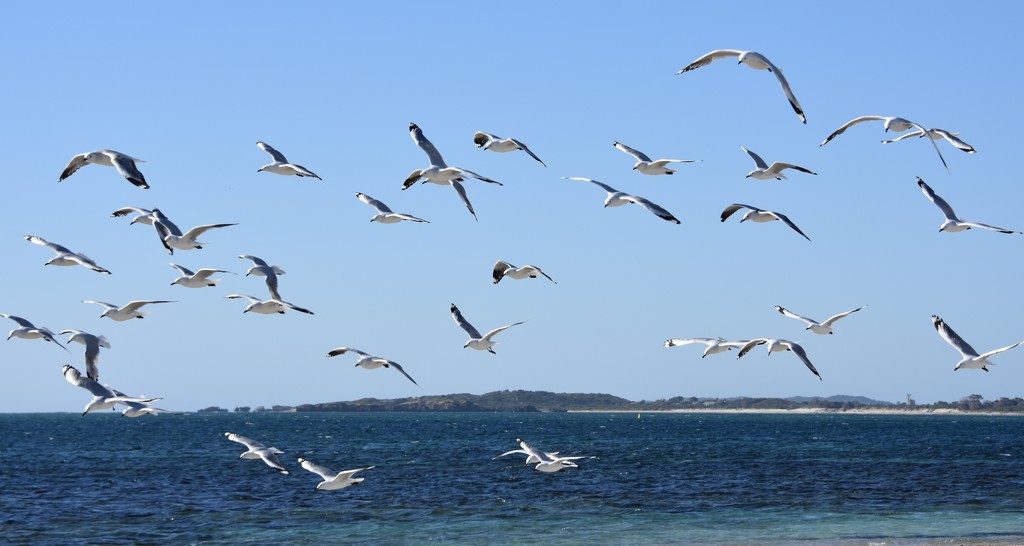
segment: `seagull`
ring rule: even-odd
[[[130,206],[128,207],[123,207],[114,211],[111,215],[111,217],[120,218],[132,214],[136,214],[136,216],[131,220],[130,225],[137,223],[148,225],[152,225],[155,219],[153,210]]]
[[[781,172],[786,169],[792,169],[814,175],[818,174],[802,167],[788,163],[774,162],[770,166],[758,155],[742,146],[740,146],[743,151],[746,152],[755,163],[756,169],[747,174],[747,178],[754,178],[760,180],[767,180],[771,179],[782,180],[788,178]]]
[[[772,352],[790,351],[794,352],[813,374],[822,380],[820,375],[810,361],[804,349],[799,345],[793,342],[787,340],[770,338],[759,338],[748,341],[740,350],[736,358],[742,357],[754,347],[761,344],[767,344],[769,357]]]
[[[470,340],[464,344],[464,348],[468,347],[477,350],[486,350],[492,354],[496,354],[492,347],[500,342],[490,340],[493,336],[513,326],[522,324],[526,321],[521,321],[494,329],[481,336],[478,330],[465,320],[457,306],[453,303],[450,308],[453,318],[460,327],[470,336]]]
[[[503,260],[498,260],[495,264],[492,273],[493,283],[498,284],[502,278],[507,277],[514,279],[537,278],[538,274],[543,276],[552,282],[558,284],[553,279],[539,268],[532,265],[525,265],[521,267],[517,267]]]
[[[224,297],[228,299],[248,299],[251,303],[244,309],[243,313],[251,312],[263,314],[285,314],[285,310],[291,310],[312,315],[315,313],[307,309],[296,306],[290,303],[276,298],[266,300],[262,300],[249,295],[231,294]]]
[[[403,220],[417,222],[430,223],[423,219],[406,214],[400,213],[395,213],[386,205],[380,201],[360,192],[356,192],[356,197],[364,203],[373,207],[377,210],[377,214],[371,218],[370,222],[378,222],[384,224],[390,224],[397,223]]]
[[[643,174],[652,175],[673,175],[676,171],[665,166],[671,163],[683,163],[698,162],[701,160],[675,159],[661,159],[654,161],[649,157],[643,153],[619,142],[615,141],[612,145],[619,150],[633,157],[636,161],[633,170],[637,170]]]
[[[257,140],[256,144],[261,149],[269,154],[273,161],[269,164],[262,166],[257,172],[265,171],[281,175],[295,175],[301,177],[313,177],[322,180],[319,176],[300,165],[289,163],[283,154],[264,142]]]
[[[530,445],[520,438],[516,438],[516,442],[520,445],[520,449],[512,450],[508,451],[497,456],[492,459],[493,460],[512,454],[524,454],[528,456],[524,464],[535,464],[547,460],[549,461],[557,458],[558,452],[544,452]]]
[[[121,402],[129,407],[122,411],[122,415],[126,417],[135,418],[140,417],[147,414],[158,415],[162,413],[177,413],[171,411],[151,406],[146,403],[131,401]],[[124,396],[124,394],[113,388],[114,393],[119,396]]]
[[[97,364],[101,347],[109,349],[111,345],[105,336],[97,336],[80,330],[68,329],[59,333],[62,335],[71,334],[67,342],[77,342],[85,345],[85,360],[87,373],[87,377],[95,381],[99,381],[99,373]],[[118,396],[123,396],[123,394],[118,393]]]
[[[423,134],[422,130],[415,124],[411,123],[409,128],[412,139],[427,155],[430,164],[427,168],[414,170],[403,183],[403,190],[407,189],[421,179],[437,184],[453,186],[472,215],[477,218],[472,206],[461,183],[467,175],[486,182],[501,185],[501,183],[468,170],[455,167],[449,167],[435,147]]]
[[[129,402],[148,403],[161,399],[159,398],[131,397],[120,394],[90,378],[81,376],[80,372],[72,366],[64,364],[62,372],[66,380],[73,385],[86,389],[93,394],[93,398],[85,408],[83,416],[89,412],[95,410],[111,409],[118,403],[124,404]]]
[[[111,150],[100,150],[91,152],[79,154],[72,158],[60,176],[59,182],[69,177],[85,165],[94,164],[115,167],[123,177],[134,185],[143,189],[150,188],[143,175],[135,165],[145,161]]]
[[[702,355],[702,358],[710,355],[728,351],[734,348],[739,348],[746,344],[748,340],[727,341],[723,338],[720,337],[716,338],[675,338],[667,340],[663,345],[668,348],[692,344],[703,344],[707,346]]]
[[[0,314],[1,317],[10,319],[17,323],[20,327],[9,332],[8,341],[12,337],[17,337],[23,339],[41,339],[53,343],[67,351],[70,352],[67,348],[56,340],[52,331],[45,327],[37,327],[29,321],[23,318],[17,316],[6,314]]]
[[[202,243],[195,239],[211,229],[227,227],[236,225],[238,224],[232,223],[210,224],[197,226],[192,228],[183,234],[172,224],[168,224],[158,218],[153,224],[164,246],[171,255],[175,249],[183,250],[202,249]]]
[[[95,261],[83,254],[79,253],[74,253],[62,245],[51,243],[40,237],[32,235],[28,235],[23,238],[31,243],[47,247],[57,254],[43,265],[67,266],[82,265],[96,272],[110,274],[111,272],[97,265]]]
[[[977,152],[973,147],[962,140],[958,138],[959,133],[951,132],[936,128],[932,128],[927,131],[928,137],[932,140],[944,139],[955,147],[966,153],[971,154]],[[922,138],[925,133],[921,130],[917,130],[903,134],[894,139],[880,141],[884,144],[896,142],[913,137]]]
[[[833,334],[833,330],[832,326],[836,321],[862,309],[867,306],[862,306],[852,310],[837,314],[820,323],[812,319],[798,315],[776,304],[775,308],[778,312],[788,317],[805,322],[808,325],[806,329],[820,335]]]
[[[725,208],[720,219],[723,222],[735,212],[740,209],[745,208],[750,210],[741,218],[741,222],[748,220],[755,222],[762,223],[768,222],[776,220],[780,220],[809,241],[810,240],[786,215],[779,213],[741,204],[732,204]]]
[[[262,459],[267,465],[283,474],[289,474],[288,470],[282,466],[277,456],[279,454],[283,454],[284,452],[275,447],[268,448],[263,444],[246,437],[229,432],[223,434],[231,441],[241,443],[247,447],[247,451],[242,453],[238,458],[245,459]]]
[[[650,212],[667,221],[679,224],[679,220],[666,210],[660,206],[642,197],[626,194],[598,181],[591,179],[575,177],[564,177],[562,179],[590,182],[604,189],[608,194],[604,202],[604,207],[615,207],[631,203],[639,204]]]
[[[332,357],[344,354],[347,352],[353,352],[359,356],[354,366],[366,368],[367,369],[374,369],[382,367],[387,368],[392,367],[404,375],[405,377],[418,386],[418,383],[408,374],[404,370],[402,366],[393,361],[370,355],[357,349],[345,347],[338,347],[328,352],[327,356]]]
[[[546,167],[546,164],[537,156],[523,143],[513,138],[502,138],[492,134],[478,131],[474,134],[473,139],[476,146],[485,150],[502,153],[521,150]]]
[[[210,277],[217,273],[233,273],[225,270],[204,268],[194,272],[182,266],[172,263],[169,265],[178,270],[181,275],[172,282],[170,286],[179,285],[189,288],[199,288],[216,286],[220,279],[211,279]]]
[[[699,58],[676,73],[678,75],[709,64],[718,59],[737,57],[739,64],[744,64],[753,69],[762,70],[767,70],[775,75],[792,107],[802,122],[806,125],[806,118],[801,107],[793,93],[781,69],[777,68],[774,64],[761,54],[753,51],[725,50],[715,50]]]
[[[935,193],[920,177],[917,177],[917,183],[927,198],[935,204],[942,212],[945,218],[944,222],[940,228],[939,232],[958,232],[971,229],[972,227],[995,231],[1007,234],[1020,234],[1023,232],[1009,230],[981,223],[964,221],[957,217],[951,206],[942,198]]]
[[[594,457],[591,456],[575,456],[571,457],[558,457],[548,461],[541,461],[535,466],[535,470],[546,473],[552,473],[561,471],[570,468],[576,468],[579,466],[572,461]]]
[[[961,354],[961,360],[956,364],[954,371],[963,368],[988,370],[987,366],[996,364],[987,359],[999,353],[1000,353],[1024,344],[1024,340],[1009,346],[1004,347],[980,354],[956,333],[938,316],[932,314],[932,321],[934,326],[941,337]]]
[[[88,300],[84,300],[83,303],[90,304],[95,304],[103,306],[106,310],[101,314],[100,318],[109,318],[116,321],[125,321],[134,318],[142,319],[147,314],[142,312],[138,311],[141,307],[148,304],[171,303],[175,301],[163,300],[134,300],[120,307],[116,305],[100,301]]]
[[[253,275],[254,276],[261,276],[265,277],[265,282],[273,299],[282,300],[278,291],[278,276],[286,273],[277,265],[269,266],[267,262],[255,256],[249,255],[239,255],[238,259],[246,259],[252,261],[254,265],[250,267],[245,276]]]
[[[860,123],[867,121],[883,121],[883,125],[885,132],[903,132],[913,128],[918,129],[923,135],[927,130],[923,126],[900,117],[882,116],[860,116],[846,123],[827,137],[819,146],[824,146],[833,139],[844,132],[849,128]],[[948,172],[948,167],[938,147],[933,139],[928,138],[940,158],[944,166]]]
[[[329,469],[300,457],[298,461],[303,468],[318,475],[324,480],[316,485],[316,490],[339,490],[362,482],[365,478],[353,478],[352,476],[359,472],[376,468],[372,466],[338,472]]]

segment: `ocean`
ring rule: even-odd
[[[102,414],[0,414],[0,544],[141,544],[613,544],[806,545],[829,544],[1024,544],[1024,418],[956,415],[747,414],[510,413],[289,413],[160,415],[131,419],[107,411]],[[561,455],[590,455],[576,469],[552,474],[537,472],[518,455],[492,460],[497,455],[517,447],[516,438]],[[337,491],[315,491],[319,478],[295,463],[298,456],[338,471],[372,465],[362,484]],[[237,459],[246,448],[223,437],[228,430],[279,448],[291,475],[278,474],[261,461]]]

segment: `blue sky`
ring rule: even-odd
[[[992,372],[952,370],[960,356],[934,333],[929,316],[936,313],[980,351],[1024,340],[1019,282],[1024,237],[987,232],[938,233],[943,217],[914,184],[920,175],[965,218],[1024,230],[1016,157],[1020,75],[1000,52],[1017,50],[1021,7],[1010,4],[965,11],[955,3],[858,3],[856,7],[793,2],[765,10],[762,4],[599,6],[589,3],[454,4],[390,3],[248,3],[114,4],[53,19],[54,6],[21,3],[8,9],[11,25],[0,39],[7,58],[2,144],[7,153],[0,247],[6,270],[0,310],[57,330],[73,328],[106,335],[114,347],[101,353],[101,380],[123,391],[163,397],[162,407],[189,410],[204,406],[266,405],[515,389],[610,393],[637,400],[684,396],[772,396],[858,394],[883,399],[954,400],[975,392],[990,398],[1022,395],[1024,351],[999,354]],[[79,411],[89,398],[59,375],[64,362],[83,368],[80,344],[68,354],[43,342],[14,339],[0,343],[0,358],[9,388],[0,411]],[[281,294],[317,315],[252,316],[224,294],[265,294],[261,279],[224,275],[219,287],[193,290],[175,286],[168,262],[246,272],[239,254],[253,254],[282,265]],[[399,190],[409,172],[428,164],[406,129],[415,121],[449,162],[504,182],[503,188],[471,180],[466,187],[480,219],[475,223],[451,189],[429,184]],[[950,173],[921,139],[882,146],[881,123],[860,124],[822,148],[818,143],[854,116],[896,115],[959,133],[979,151],[970,157],[940,142]],[[783,337],[802,343],[825,380],[818,382],[792,354],[717,355],[701,360],[699,347],[663,348],[667,337]],[[232,221],[239,225],[204,235],[205,249],[166,254],[150,227],[108,217],[121,206],[159,207],[181,227]],[[809,120],[802,126],[772,75],[723,61],[677,77],[675,72],[708,51],[724,48],[759,50],[783,69]],[[90,165],[58,185],[57,177],[71,156],[105,147],[137,157],[152,189],[135,189],[109,168]],[[453,301],[481,331],[524,319],[528,322],[502,334],[497,356],[462,348],[466,338],[447,312]],[[671,225],[634,206],[603,209],[603,192],[570,176],[593,178],[659,203],[683,221]],[[810,243],[779,224],[719,223],[721,209],[735,201],[784,212],[812,238]],[[632,159],[611,147],[615,139],[655,156],[703,159],[668,178],[632,172]],[[114,274],[42,266],[52,254],[21,239],[35,234],[91,256]],[[771,160],[792,162],[818,172],[772,183],[743,178],[752,167],[740,144]],[[326,351],[343,344],[400,362],[422,388],[387,370],[357,370],[348,355],[328,360]],[[171,299],[144,319],[115,324],[85,299],[123,303],[136,299]],[[322,181],[255,172],[269,157],[254,145],[261,138],[322,177]],[[816,336],[773,310],[776,304],[819,319],[864,304],[868,308],[840,322],[835,336]],[[549,165],[546,169],[522,153],[496,154],[474,148],[471,137],[478,129],[523,140]],[[354,192],[363,192],[432,223],[378,225]],[[538,265],[555,279],[490,283],[490,269],[497,259]]]

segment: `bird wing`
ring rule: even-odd
[[[418,386],[418,384],[408,373],[404,371],[403,367],[397,363],[389,360],[385,360],[386,364],[390,367],[394,368],[405,376],[405,377]]]
[[[272,299],[281,300],[278,285],[279,287],[279,281],[276,273],[271,268],[265,272],[265,282]]]
[[[516,267],[511,264],[507,262],[502,260],[498,260],[495,264],[492,273],[493,282],[496,284],[502,279],[504,275],[507,270]]]
[[[298,461],[303,468],[320,476],[325,480],[329,481],[334,479],[339,474],[326,467],[314,463],[308,460],[299,457]]]
[[[638,161],[652,162],[651,158],[641,152],[630,147],[617,141],[616,140],[613,144],[614,147],[621,151],[630,155]]]
[[[948,172],[949,172],[948,166],[934,139],[928,138],[927,139],[933,147],[940,158],[942,163]],[[910,122],[911,125],[920,130],[925,134],[929,131],[922,126],[916,123]]]
[[[158,221],[164,224],[171,234],[178,236],[182,235],[180,228],[174,223],[161,211],[155,208],[152,212],[154,219],[154,224]]]
[[[257,453],[262,460],[270,467],[284,474],[289,474],[289,472],[280,462],[276,451],[272,449],[267,449],[257,450]]]
[[[271,146],[262,141],[257,140],[256,145],[271,156],[273,161],[279,163],[288,163],[288,161],[283,154]]]
[[[226,432],[225,435],[230,441],[236,442],[245,445],[248,449],[253,450],[266,449],[265,445],[249,438],[234,433]]]
[[[98,381],[99,377],[98,365],[98,359],[100,351],[100,339],[95,336],[87,335],[85,346],[85,359],[87,371],[87,376],[91,379]]]
[[[451,167],[449,168],[454,169],[460,173],[464,173],[469,175],[477,179],[482,181],[499,185],[504,185],[502,183],[479,174],[464,168]]]
[[[628,199],[633,202],[640,205],[657,216],[667,221],[673,222],[677,224],[681,223],[680,221],[664,208],[652,202],[645,198],[637,196],[628,196]]]
[[[539,162],[546,167],[546,164],[526,146],[526,144],[518,140],[513,138],[508,139],[515,144],[518,148],[525,152],[529,155],[534,159]]]
[[[810,241],[809,237],[807,237],[786,215],[776,212],[766,211],[773,215],[805,238]]]
[[[113,391],[94,380],[88,377],[83,377],[77,369],[69,365],[64,365],[63,373],[67,381],[73,385],[86,389],[96,397],[105,398],[112,398],[116,396]]]
[[[410,124],[410,134],[417,146],[426,153],[431,165],[443,168],[447,166],[441,155],[436,148],[424,135],[421,129],[416,124]]]
[[[523,268],[528,268],[535,271],[557,285],[557,282],[537,266],[527,264]]]
[[[147,190],[149,187],[145,180],[144,176],[137,167],[134,159],[119,153],[113,152],[104,152],[112,161],[116,169],[123,177],[136,186]]]
[[[714,61],[719,59],[731,57],[738,57],[744,52],[737,50],[716,50],[708,53],[694,61],[676,73],[678,75],[709,64]]]
[[[87,154],[83,153],[73,157],[62,172],[59,179],[60,182],[69,177],[82,167],[87,164],[85,159]]]
[[[250,255],[240,255],[239,258],[244,259],[251,260],[256,266],[260,266],[269,267],[266,261],[260,258]]]
[[[1011,345],[993,350],[979,355],[979,359],[984,359],[990,357],[994,355],[1011,349],[1024,344],[1024,341],[1022,341]]]
[[[709,338],[673,338],[668,340],[664,344],[665,347],[674,347],[697,343],[708,345],[714,344],[717,340]]]
[[[237,225],[236,223],[224,223],[220,224],[214,224],[202,225],[194,227],[184,234],[182,238],[195,240],[195,239],[211,229],[227,227]]]
[[[206,279],[213,275],[217,273],[224,273],[235,274],[228,271],[216,269],[203,268],[195,272],[192,276],[196,279]]]
[[[933,324],[940,336],[949,344],[961,353],[964,358],[975,358],[979,356],[978,352],[954,331],[938,316],[932,315]]]
[[[149,304],[170,303],[175,301],[167,300],[134,300],[123,306],[120,310],[127,312],[136,311],[145,305]]]
[[[915,130],[910,132],[904,133],[897,137],[889,140],[882,140],[881,143],[892,143],[900,141],[908,138],[915,137],[920,137],[924,135],[924,132],[920,130]]]
[[[775,307],[778,312],[788,317],[799,320],[805,322],[808,326],[818,324],[818,322],[812,319],[799,315],[788,310],[780,306],[776,305]]]
[[[760,209],[748,205],[740,204],[731,204],[724,209],[722,213],[720,218],[721,222],[725,222],[732,214],[741,209],[745,208],[751,210],[759,211]]]
[[[306,168],[300,165],[292,163],[287,164],[291,166],[298,176],[303,177],[314,177],[320,180],[323,180],[319,176]]]
[[[748,154],[755,164],[758,169],[767,169],[768,165],[759,155],[747,149],[741,145],[741,149]]]
[[[90,304],[95,304],[100,305],[104,307],[109,310],[114,310],[118,309],[118,306],[105,302],[100,301],[88,300],[83,300],[83,303]]]
[[[195,273],[187,268],[181,266],[174,263],[170,263],[170,266],[178,270],[181,275],[192,277]]]
[[[32,243],[46,247],[57,253],[74,254],[74,253],[64,246],[54,243],[49,242],[39,236],[29,235],[24,238]]]
[[[486,132],[478,131],[473,136],[473,140],[474,144],[478,147],[482,147],[486,145],[489,141],[498,139],[496,136]]]
[[[152,214],[151,210],[134,207],[123,207],[112,212],[111,217],[123,217],[129,214],[136,213],[145,216]]]
[[[469,323],[463,316],[461,312],[453,302],[450,308],[451,313],[456,323],[469,335],[471,339],[481,339],[481,336],[478,330]]]
[[[8,318],[12,320],[22,327],[27,328],[35,328],[34,324],[29,321],[25,319],[20,317],[7,314],[0,314],[0,317]]]
[[[978,222],[965,221],[961,221],[960,223],[967,226],[980,228],[983,229],[995,231],[1007,234],[1022,234],[1022,232],[1010,230]]]
[[[818,174],[810,170],[793,164],[781,162],[775,162],[769,167],[768,171],[778,173],[785,169],[792,169],[814,175]]]
[[[327,356],[332,357],[344,354],[347,352],[352,352],[357,354],[363,357],[370,357],[371,355],[357,349],[345,347],[338,347],[328,352]]]
[[[224,297],[227,299],[246,299],[253,303],[258,303],[263,301],[259,299],[249,295],[235,294],[231,294]]]
[[[800,359],[815,376],[822,380],[820,375],[809,359],[804,349],[799,345],[795,343],[787,341],[782,341],[781,343],[789,347],[791,351],[797,355]]]
[[[469,200],[464,187],[461,182],[456,181],[452,180],[451,185],[457,193],[462,201],[473,216],[476,221],[477,216],[470,201]]]
[[[758,345],[764,344],[768,342],[768,338],[756,338],[747,342],[742,346],[737,355],[737,360],[743,356],[753,348]]]
[[[957,148],[967,153],[975,153],[976,151],[973,147],[957,137],[956,135],[947,131],[940,129],[932,129],[931,132],[940,136]]]
[[[937,206],[941,211],[946,219],[957,223],[959,220],[951,206],[942,198],[936,194],[932,188],[928,185],[919,177],[917,177],[917,183],[927,198]]]
[[[338,473],[334,478],[336,480],[343,480],[351,478],[355,474],[359,472],[375,468],[375,466],[365,467],[356,469],[346,470]]]
[[[586,178],[574,177],[563,177],[563,179],[570,180],[589,182],[594,184],[600,187],[609,193],[619,193],[617,190],[603,183],[596,180]]]
[[[356,195],[358,199],[362,202],[375,208],[381,214],[394,212],[388,207],[380,201],[369,196],[365,194],[357,192]]]
[[[834,138],[844,132],[849,128],[860,123],[867,121],[884,120],[888,118],[881,116],[861,116],[851,120],[843,125],[827,137],[819,146],[823,146],[829,142]]]
[[[480,339],[485,341],[489,340],[495,335],[513,326],[522,324],[526,321],[521,321],[514,323],[496,328],[490,331],[481,338]]]
[[[806,118],[801,106],[793,93],[788,82],[785,77],[782,70],[778,68],[766,58],[762,56],[778,80],[788,100],[795,112],[804,124],[806,124]]]
[[[832,324],[838,320],[862,309],[867,306],[861,306],[861,307],[837,314],[829,318],[821,324],[824,326],[830,327]]]
[[[281,300],[279,298],[275,298],[276,301],[278,301],[286,307],[295,311],[307,314],[314,315],[312,311]]]

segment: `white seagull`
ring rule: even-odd
[[[236,294],[231,294],[224,297],[228,299],[246,299],[251,302],[242,313],[252,312],[262,314],[285,314],[286,310],[292,310],[303,313],[313,315],[314,313],[307,309],[296,306],[288,302],[275,298],[264,300],[248,295]]]
[[[123,177],[134,185],[143,189],[150,188],[143,175],[135,165],[145,161],[111,150],[99,150],[91,152],[79,154],[73,157],[60,175],[59,182],[69,177],[82,167],[89,164],[94,164],[115,167]]]
[[[160,398],[130,397],[119,394],[107,386],[102,385],[90,378],[81,376],[80,372],[71,365],[64,365],[62,371],[65,378],[71,384],[85,389],[93,394],[93,398],[84,409],[83,416],[91,411],[110,409],[119,403],[125,404],[129,402],[148,403],[161,399]]]
[[[954,371],[963,368],[988,370],[987,366],[996,364],[987,359],[997,354],[1011,349],[1024,344],[1024,341],[1019,342],[1011,345],[980,354],[956,333],[938,316],[932,314],[932,321],[934,326],[941,337],[961,354],[961,360],[956,364]]]
[[[715,50],[699,58],[676,73],[678,75],[709,64],[714,61],[725,58],[738,58],[738,62],[756,70],[767,70],[775,75],[793,109],[804,124],[806,124],[806,118],[802,108],[793,93],[781,69],[777,68],[774,64],[761,54],[753,51],[727,50]]]
[[[170,286],[179,285],[189,288],[199,288],[216,286],[220,279],[211,279],[210,277],[218,273],[233,273],[225,270],[204,268],[194,272],[189,269],[171,262],[170,266],[178,270],[181,275],[173,281]]]
[[[612,145],[619,150],[633,157],[636,161],[633,168],[643,174],[652,175],[673,175],[676,171],[665,166],[671,163],[683,163],[698,162],[701,160],[677,159],[663,159],[653,160],[648,156],[641,152],[619,142],[615,141]]]
[[[546,167],[546,164],[537,156],[523,143],[513,138],[502,138],[492,134],[478,131],[474,134],[473,139],[476,146],[485,150],[502,153],[522,150]]]
[[[370,222],[378,222],[384,224],[393,224],[404,220],[416,222],[429,223],[428,221],[411,215],[400,213],[395,213],[386,205],[380,201],[360,192],[356,192],[356,197],[362,202],[373,207],[377,210],[377,214],[371,218]]]
[[[757,154],[747,149],[741,145],[741,149],[755,162],[756,169],[747,174],[746,178],[754,178],[760,180],[768,180],[772,179],[781,180],[788,178],[781,172],[786,169],[792,169],[814,175],[818,174],[807,169],[793,164],[778,162],[773,162],[770,166]]]
[[[575,177],[563,177],[564,179],[571,180],[589,182],[594,184],[605,190],[608,194],[604,202],[604,207],[615,207],[633,203],[638,204],[653,214],[667,221],[680,224],[680,221],[664,208],[642,197],[627,194],[619,191],[603,183],[592,179]]]
[[[55,335],[52,331],[45,327],[37,327],[29,321],[23,318],[17,316],[6,314],[0,314],[0,317],[11,319],[21,327],[8,332],[7,341],[12,337],[24,339],[42,339],[46,341],[51,342],[62,348],[66,351],[70,352],[65,346],[55,339]]]
[[[87,373],[88,378],[99,381],[98,360],[101,347],[110,349],[111,345],[105,336],[97,336],[80,330],[68,329],[59,333],[62,335],[71,334],[67,341],[80,343],[86,346],[84,355]]]
[[[692,344],[703,344],[707,346],[702,355],[702,359],[706,356],[728,351],[735,348],[739,348],[746,344],[749,340],[744,340],[728,341],[723,338],[719,337],[717,338],[673,338],[666,341],[663,345],[667,348]]]
[[[535,467],[535,470],[546,473],[552,473],[561,471],[570,468],[576,468],[579,466],[572,461],[581,459],[592,458],[594,456],[574,456],[570,457],[557,457],[551,460],[540,461]]]
[[[265,277],[265,282],[273,300],[282,300],[278,291],[278,276],[286,273],[276,264],[272,266],[262,259],[258,257],[250,255],[239,255],[238,259],[246,259],[252,261],[254,265],[249,268],[245,276],[261,276]]]
[[[545,273],[538,267],[531,265],[525,265],[521,267],[517,267],[503,260],[498,260],[495,264],[492,273],[493,283],[498,284],[502,278],[507,277],[514,279],[537,278],[538,275],[542,275],[553,283],[558,284],[550,276]]]
[[[451,185],[456,191],[472,215],[477,218],[472,206],[461,183],[468,176],[490,183],[501,185],[501,183],[468,170],[455,167],[449,167],[436,148],[423,134],[422,130],[412,122],[409,127],[411,136],[418,147],[427,155],[430,165],[423,169],[414,170],[403,183],[402,189],[408,189],[421,179],[440,185]]]
[[[940,209],[946,219],[940,228],[939,232],[958,232],[971,229],[972,227],[995,231],[1007,234],[1020,234],[1023,232],[1010,230],[976,222],[965,221],[958,218],[952,208],[944,199],[939,196],[918,176],[917,183],[927,198],[931,201]]]
[[[267,465],[283,474],[289,474],[288,470],[282,466],[277,456],[279,454],[283,454],[284,452],[275,447],[268,448],[263,444],[249,438],[229,432],[223,434],[231,441],[240,443],[247,447],[247,451],[242,453],[238,458],[245,459],[262,459]]]
[[[101,314],[100,318],[109,318],[116,321],[124,321],[135,318],[141,319],[147,314],[139,311],[141,307],[149,304],[172,303],[175,301],[163,300],[134,300],[120,307],[116,305],[100,301],[88,300],[83,300],[83,303],[90,304],[96,304],[104,307],[105,311]]]
[[[735,211],[745,208],[750,210],[741,218],[741,222],[748,220],[759,223],[763,223],[778,220],[780,220],[792,229],[809,241],[811,240],[784,214],[757,208],[752,206],[740,204],[732,204],[725,208],[722,213],[720,218],[721,222],[725,222]]]
[[[128,407],[121,412],[123,416],[131,418],[137,418],[147,414],[158,415],[162,413],[177,413],[167,410],[154,407],[146,403],[139,402],[128,400],[128,401],[121,402]],[[113,388],[113,392],[119,396],[124,396],[124,394]]]
[[[767,344],[769,357],[772,352],[790,351],[794,352],[813,374],[822,380],[821,376],[810,361],[804,349],[799,345],[791,341],[782,339],[766,338],[757,338],[749,341],[739,351],[737,358],[742,357],[754,347],[761,344]]]
[[[319,176],[300,165],[289,163],[283,154],[264,142],[258,140],[256,143],[258,147],[269,154],[272,158],[272,163],[262,166],[257,172],[265,171],[281,175],[295,175],[301,177],[313,177],[322,180]]]
[[[131,220],[130,225],[137,223],[148,225],[152,225],[155,219],[153,210],[129,206],[114,210],[110,217],[120,218],[132,214],[137,215]]]
[[[336,472],[320,465],[315,464],[310,461],[300,457],[298,461],[303,468],[320,476],[324,480],[316,485],[316,490],[338,490],[363,482],[364,478],[353,478],[352,476],[359,472],[376,468],[372,466]]]
[[[932,140],[944,139],[952,145],[965,153],[972,154],[977,151],[971,145],[958,138],[959,133],[951,132],[936,128],[932,128],[927,131],[928,137]],[[884,144],[896,142],[913,137],[921,138],[926,134],[923,130],[917,130],[903,134],[893,139],[880,141]]]
[[[32,235],[28,235],[23,238],[32,243],[47,247],[57,254],[43,265],[67,266],[82,265],[96,272],[110,274],[110,271],[98,265],[92,259],[85,255],[80,253],[76,253],[59,244],[51,243],[40,237]]]
[[[208,230],[238,225],[234,223],[206,224],[194,227],[183,234],[173,223],[168,222],[156,215],[156,219],[153,224],[164,247],[165,247],[171,255],[175,249],[183,250],[202,249],[202,243],[196,239]],[[154,214],[159,213],[158,209],[154,209]]]
[[[851,120],[843,125],[827,137],[819,146],[824,146],[837,136],[841,134],[854,125],[868,121],[883,121],[883,125],[885,132],[903,132],[908,130],[914,128],[920,131],[923,136],[927,131],[924,127],[918,124],[900,117],[884,116],[861,116]],[[944,166],[948,172],[948,167],[937,145],[933,139],[928,138],[940,158]]]
[[[558,452],[544,452],[532,446],[520,438],[516,438],[516,442],[520,445],[520,449],[511,450],[494,457],[493,460],[514,454],[524,454],[528,456],[524,464],[535,464],[547,460],[552,460],[558,457]]]
[[[798,315],[776,304],[775,309],[785,316],[805,322],[807,326],[805,329],[821,335],[829,334],[833,334],[833,324],[837,321],[852,313],[856,312],[867,306],[862,306],[852,310],[837,314],[820,323],[812,319]]]
[[[496,354],[492,347],[500,343],[491,339],[495,335],[513,326],[522,324],[526,321],[521,321],[494,329],[481,336],[478,330],[465,320],[457,306],[453,303],[450,308],[451,313],[456,323],[470,336],[470,340],[464,344],[464,348],[468,347],[477,350],[486,350],[492,354]]]
[[[367,369],[374,369],[382,367],[387,368],[393,368],[401,373],[414,384],[419,385],[409,374],[405,372],[402,366],[393,361],[370,355],[357,349],[345,347],[338,347],[328,352],[326,356],[332,357],[344,354],[347,352],[353,352],[359,356],[354,366],[366,368]]]

